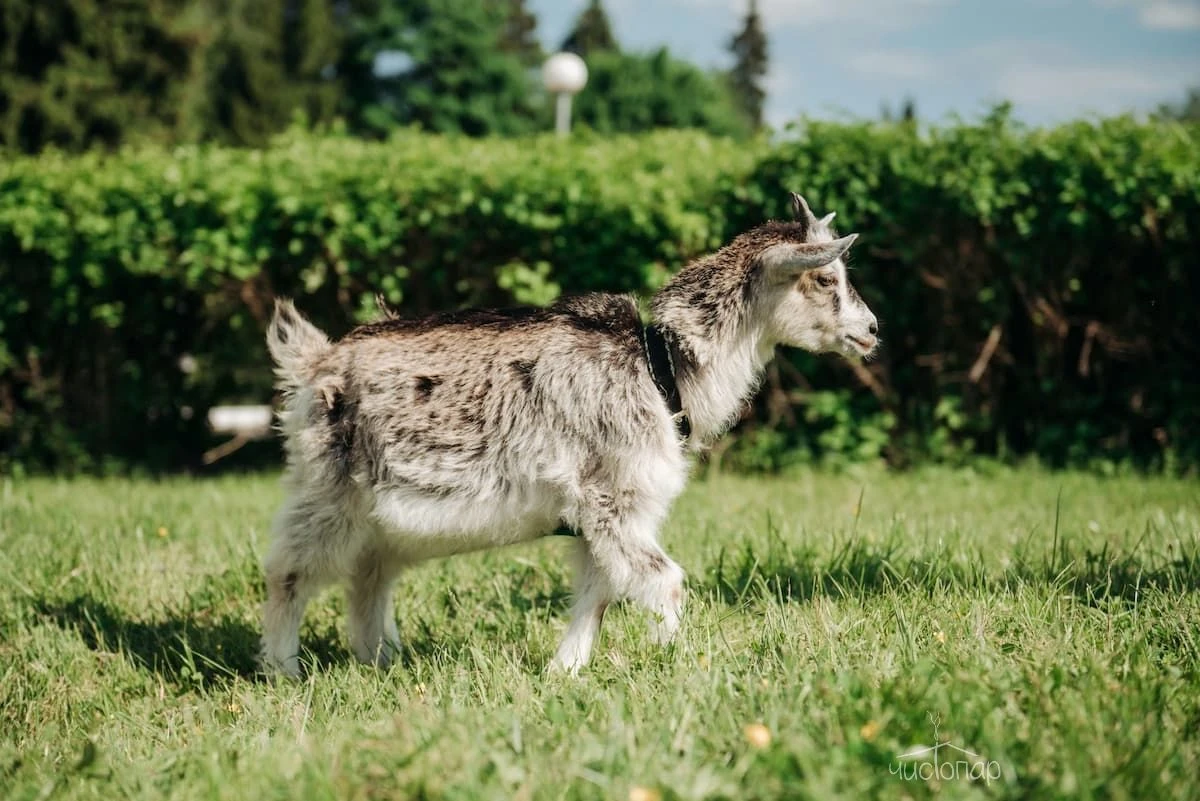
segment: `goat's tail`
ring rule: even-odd
[[[332,346],[327,336],[298,312],[291,300],[277,299],[266,337],[268,348],[277,366],[275,372],[279,380],[278,387],[290,394],[309,384],[312,380],[316,363]]]

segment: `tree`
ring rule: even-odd
[[[335,11],[336,3],[329,0],[289,0],[290,6],[284,20],[284,63],[290,86],[292,108],[303,110],[308,119],[314,121],[328,121],[338,112],[342,90],[339,85],[337,64],[341,56],[343,35]]]
[[[1185,99],[1177,103],[1166,103],[1159,106],[1155,116],[1162,118],[1190,122],[1200,121],[1200,86],[1189,89]]]
[[[167,22],[181,11],[185,0],[121,0],[106,8],[92,0],[0,0],[0,144],[31,153],[50,145],[75,150],[95,145],[114,147],[134,133],[141,139],[170,139],[177,126],[181,85],[189,70],[189,43]]]
[[[0,143],[31,152],[48,145],[77,149],[147,140],[170,142],[213,140],[239,145],[259,145],[285,127],[299,110],[312,122],[327,122],[338,112],[342,97],[336,69],[342,47],[334,0],[65,0],[0,0]]]
[[[910,96],[906,96],[901,104],[898,116],[893,110],[890,104],[885,101],[881,105],[881,119],[885,122],[900,122],[906,124],[915,124],[917,117],[915,100]]]
[[[341,24],[343,31],[343,48],[338,67],[338,77],[344,88],[342,111],[351,129],[360,134],[381,135],[398,123],[393,109],[394,79],[411,66],[411,58],[404,49],[410,46],[413,23],[413,10],[409,5],[387,0],[347,0],[348,7]]]
[[[204,52],[202,74],[203,90],[198,98],[195,113],[206,136],[228,144],[260,145],[287,124],[289,96],[283,44],[284,16],[281,5],[264,0],[215,0],[209,5],[208,18],[213,20],[210,43]]]
[[[492,0],[412,0],[402,3],[382,1],[367,15],[356,22],[343,57],[348,84],[355,86],[347,96],[351,127],[362,133],[381,134],[396,125],[417,125],[426,130],[474,135],[515,134],[533,130],[537,117],[530,77],[517,55],[500,49],[509,8]]]
[[[562,50],[573,52],[586,59],[593,54],[603,52],[617,52],[619,49],[611,28],[608,17],[599,0],[590,0],[589,5],[577,20],[575,26],[560,46]]]
[[[746,135],[747,124],[721,75],[707,73],[687,62],[673,59],[665,47],[649,54],[596,53],[589,59],[589,81],[575,101],[575,116],[578,122],[601,132],[636,132],[662,128],[696,128],[720,135]]]
[[[188,109],[199,137],[237,145],[260,145],[288,125],[299,111],[312,123],[329,122],[340,109],[342,89],[337,77],[337,66],[342,50],[342,31],[337,23],[334,0],[197,0],[197,49],[192,102]]]
[[[730,74],[730,78],[733,94],[744,114],[755,130],[763,125],[763,107],[766,93],[761,83],[768,71],[768,44],[756,0],[750,0],[748,11],[742,29],[730,42],[729,48],[735,57],[735,64]]]
[[[504,16],[500,36],[499,45],[502,52],[514,55],[527,67],[535,66],[543,60],[544,55],[541,45],[536,36],[537,18],[527,7],[526,0],[489,0],[500,8]]]

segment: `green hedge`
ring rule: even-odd
[[[881,319],[886,349],[864,374],[834,359],[791,354],[772,369],[766,391],[720,458],[738,467],[774,469],[802,459],[955,458],[968,453],[1035,454],[1057,463],[1104,459],[1178,468],[1200,464],[1196,246],[1200,239],[1200,149],[1194,129],[1120,119],[1035,132],[1019,129],[1000,116],[981,124],[920,132],[910,125],[810,125],[780,145],[746,144],[682,132],[607,138],[471,140],[402,133],[385,144],[291,135],[265,151],[201,148],[68,158],[52,154],[0,163],[0,466],[67,469],[120,465],[188,467],[213,440],[203,425],[213,403],[269,401],[271,376],[261,337],[273,295],[291,295],[334,335],[369,313],[376,290],[407,313],[476,304],[548,301],[559,293],[594,289],[650,291],[685,261],[768,216],[783,216],[787,188],[802,191],[818,211],[836,210],[841,228],[863,233],[853,261],[854,279]],[[183,354],[194,356],[195,371],[180,369]],[[978,356],[998,336],[990,361]]]
[[[782,214],[781,192],[788,186],[808,186],[823,208],[838,209],[838,221],[865,234],[855,256],[855,278],[881,318],[884,356],[872,371],[877,392],[820,410],[809,404],[807,430],[784,441],[784,453],[802,453],[821,429],[832,431],[835,445],[852,453],[877,449],[879,427],[887,430],[886,452],[894,463],[927,457],[946,459],[978,452],[1012,457],[1032,453],[1053,464],[1132,463],[1174,469],[1200,466],[1200,131],[1175,124],[1139,124],[1127,118],[1069,124],[1051,130],[1027,131],[1011,125],[1002,110],[981,125],[940,128],[919,136],[912,126],[811,125],[800,139],[766,155],[751,178],[761,204],[733,224],[746,225],[763,211]],[[821,387],[835,382],[828,363],[803,358],[796,362],[811,383]],[[846,406],[875,427],[845,425]],[[855,442],[854,430],[862,430],[868,439]]]
[[[265,402],[271,398],[269,364],[262,336],[273,295],[298,296],[302,308],[335,335],[368,310],[374,291],[410,313],[474,304],[548,301],[561,290],[642,290],[663,281],[677,264],[719,245],[724,232],[719,200],[754,167],[752,149],[686,132],[563,143],[552,137],[486,141],[408,134],[384,144],[293,136],[264,151],[198,148],[75,158],[47,155],[0,165],[0,431],[5,463],[62,469],[102,465],[106,460],[164,468],[192,462],[209,442],[203,424],[208,406],[227,401]],[[189,374],[178,367],[181,355],[192,354],[197,368]]]

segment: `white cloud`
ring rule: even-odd
[[[843,22],[862,27],[906,28],[912,26],[929,10],[953,4],[958,0],[758,0],[759,11],[770,28],[796,27]],[[747,0],[674,0],[676,5],[686,6],[723,7],[737,14],[739,20],[749,6]]]
[[[1146,29],[1179,31],[1200,29],[1200,0],[1094,0],[1099,6],[1111,8],[1115,7],[1136,8],[1138,22]]]
[[[1139,13],[1139,20],[1145,27],[1160,30],[1187,30],[1200,29],[1200,3],[1193,4],[1185,2],[1164,1],[1151,3],[1142,8]]]
[[[1042,109],[1067,107],[1079,111],[1090,110],[1104,113],[1119,112],[1135,101],[1149,97],[1164,97],[1175,87],[1171,77],[1140,66],[1016,64],[1004,70],[996,80],[995,89],[999,95],[1020,104]]]
[[[764,87],[768,94],[785,94],[792,90],[795,86],[796,82],[792,75],[784,68],[774,65],[772,65],[768,70],[764,80]]]
[[[773,62],[763,82],[768,101],[764,110],[767,123],[773,127],[780,128],[788,121],[794,117],[794,110],[790,106],[789,100],[796,97],[801,93],[798,83],[787,68]]]
[[[764,18],[772,24],[785,25],[793,24],[800,25],[844,21],[865,26],[908,27],[925,11],[950,4],[953,0],[761,0],[760,5]],[[744,8],[746,3],[733,0],[733,5]]]
[[[846,63],[849,68],[860,75],[872,78],[913,80],[927,78],[935,74],[936,66],[933,59],[919,51],[892,49],[850,51]]]
[[[1200,53],[1181,59],[1111,60],[1050,41],[1002,39],[956,50],[926,64],[917,59],[909,66],[902,57],[891,58],[891,54],[866,57],[848,53],[845,64],[852,70],[878,66],[881,78],[887,69],[926,70],[902,77],[953,91],[955,86],[971,86],[977,99],[984,102],[1007,100],[1015,103],[1019,114],[1028,113],[1033,119],[1063,119],[1084,114],[1117,114],[1133,109],[1147,109],[1178,93],[1184,76],[1200,74]],[[855,65],[856,60],[864,60],[868,63]]]

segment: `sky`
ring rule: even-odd
[[[1150,111],[1165,101],[1182,101],[1188,87],[1200,86],[1200,0],[758,0],[769,42],[766,118],[776,128],[801,115],[828,118],[878,117],[885,102],[895,109],[912,96],[921,120],[976,119],[1002,100],[1012,101],[1017,118],[1039,126],[1081,116]],[[650,50],[666,44],[672,53],[703,66],[726,68],[732,63],[726,44],[741,25],[749,0],[603,0],[619,43],[626,50]],[[548,50],[558,47],[587,0],[529,0],[528,5],[538,15],[540,36]]]

